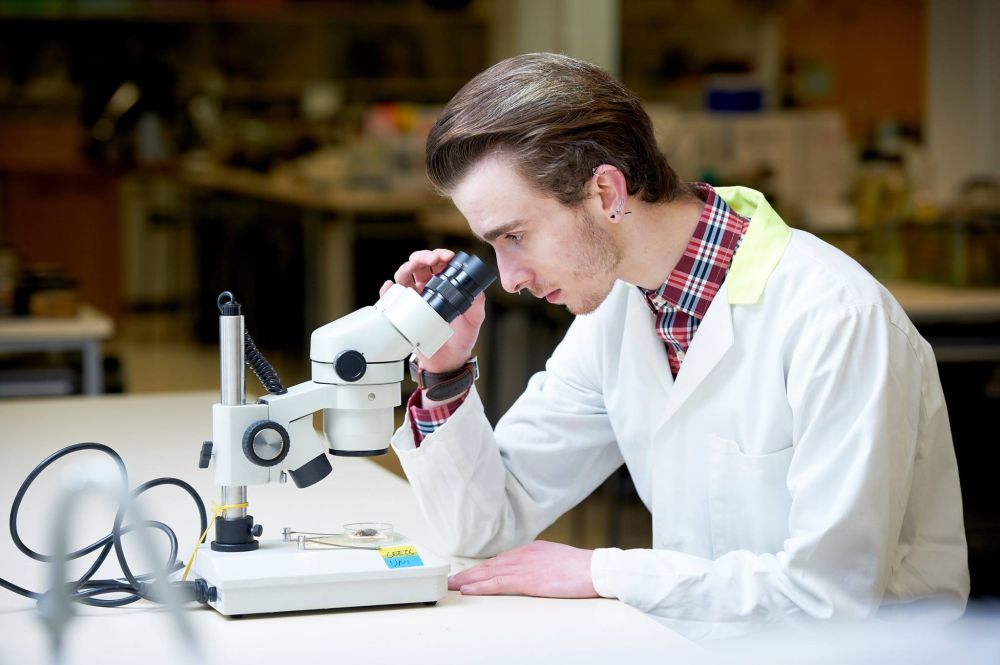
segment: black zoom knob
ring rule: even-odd
[[[340,353],[335,360],[334,367],[337,374],[344,380],[350,382],[356,381],[363,377],[366,372],[367,367],[367,363],[362,353],[356,350],[347,350]]]
[[[244,433],[242,446],[245,456],[253,463],[257,465],[267,467],[279,464],[289,454],[290,440],[286,429],[275,421],[261,420],[252,424]]]

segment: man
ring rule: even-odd
[[[407,421],[392,441],[424,511],[456,555],[496,557],[452,577],[450,586],[465,593],[619,598],[693,637],[734,635],[757,623],[789,619],[866,617],[894,606],[931,602],[957,616],[965,607],[969,582],[959,483],[946,409],[932,352],[891,296],[853,260],[807,233],[790,230],[757,191],[681,183],[656,146],[650,121],[633,95],[598,67],[565,56],[533,53],[503,61],[474,78],[447,105],[427,138],[428,176],[465,216],[473,233],[494,247],[503,287],[565,306],[578,316],[546,365],[494,430],[486,419],[467,364],[485,313],[482,298],[453,325],[456,334],[434,357],[418,359],[423,387],[409,401]],[[594,490],[624,461],[653,520],[651,549],[589,551],[531,539]],[[395,274],[395,281],[419,289],[452,257],[451,251],[417,251]]]

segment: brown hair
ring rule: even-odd
[[[574,205],[585,199],[585,187],[594,167],[604,163],[615,166],[623,172],[629,193],[651,203],[673,200],[683,188],[656,143],[651,121],[634,94],[599,67],[570,57],[547,52],[516,56],[500,62],[474,77],[452,98],[431,129],[426,145],[426,166],[429,177],[440,193],[447,195],[479,160],[489,153],[501,153],[513,160],[520,174],[541,191],[549,193],[566,205]]]

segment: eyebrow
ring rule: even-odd
[[[491,242],[501,236],[513,229],[521,225],[523,222],[519,220],[516,220],[503,224],[488,231],[480,237],[474,232],[472,233],[485,242]]]

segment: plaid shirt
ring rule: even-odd
[[[691,188],[705,203],[698,224],[680,260],[665,282],[655,290],[640,289],[655,317],[655,328],[658,335],[666,343],[669,366],[674,378],[678,374],[692,339],[711,302],[724,282],[734,255],[750,221],[733,212],[709,184],[691,183]],[[413,393],[407,404],[415,442],[419,446],[425,436],[433,432],[445,422],[464,401],[464,397],[439,407],[423,409],[420,390]]]
[[[734,212],[709,184],[691,183],[692,190],[705,202],[698,224],[680,260],[665,282],[655,290],[640,289],[655,317],[655,328],[658,335],[666,344],[671,373],[676,377],[695,333],[709,306],[726,278],[732,259],[750,221]]]
[[[457,399],[441,406],[427,409],[422,408],[422,394],[419,389],[414,391],[407,403],[408,410],[415,443],[418,447],[425,437],[433,432],[447,421],[464,401],[468,393]]]

